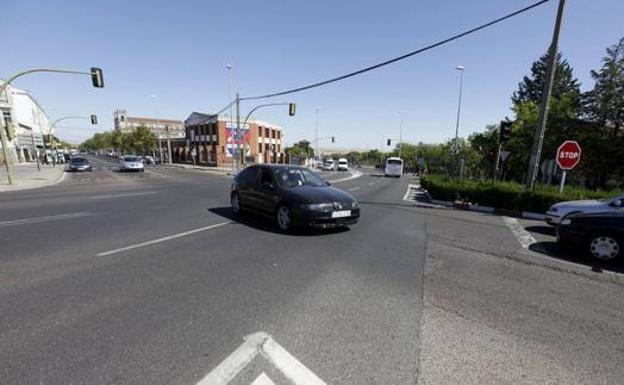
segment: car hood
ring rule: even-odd
[[[337,188],[328,186],[321,186],[317,187],[311,186],[301,186],[286,189],[284,190],[290,199],[299,203],[324,203],[333,202],[350,203],[357,200],[353,196],[346,192]]]
[[[561,202],[553,205],[549,210],[561,213],[565,213],[573,211],[587,212],[608,211],[611,209],[608,202],[605,202],[597,200],[580,200],[576,201],[571,201]]]

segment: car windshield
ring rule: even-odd
[[[124,161],[129,162],[137,162],[141,160],[137,157],[124,157]]]
[[[389,159],[388,161],[387,159],[387,164],[392,165],[401,165],[402,163],[402,161],[401,160],[393,159]]]
[[[305,168],[297,167],[275,167],[273,170],[277,180],[280,186],[290,188],[305,186],[315,186],[313,187],[327,186],[327,182],[313,172]]]
[[[75,158],[71,160],[71,163],[75,164],[86,163],[87,161],[86,159],[82,158]]]

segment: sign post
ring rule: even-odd
[[[573,169],[580,162],[581,150],[580,145],[575,141],[571,140],[567,140],[562,144],[560,145],[557,151],[557,156],[556,161],[559,166],[563,171],[559,187],[559,193],[562,193],[565,182],[567,171]]]

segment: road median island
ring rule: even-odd
[[[555,186],[539,186],[532,192],[527,191],[522,184],[511,182],[498,182],[470,180],[461,180],[435,175],[421,177],[420,184],[429,194],[434,202],[436,201],[453,202],[453,207],[475,211],[492,211],[498,214],[538,219],[543,215],[552,204],[563,201],[590,199],[603,199],[615,193],[600,190],[596,191],[572,187],[565,189],[563,193],[557,192]]]

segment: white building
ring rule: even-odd
[[[12,159],[13,163],[20,163],[30,161],[35,161],[36,154],[43,149],[43,134],[48,134],[50,127],[49,119],[45,112],[38,102],[27,92],[9,85],[6,90],[0,97],[0,108],[4,122],[4,127],[10,125],[14,128],[15,134],[15,138],[8,142],[9,155]]]

